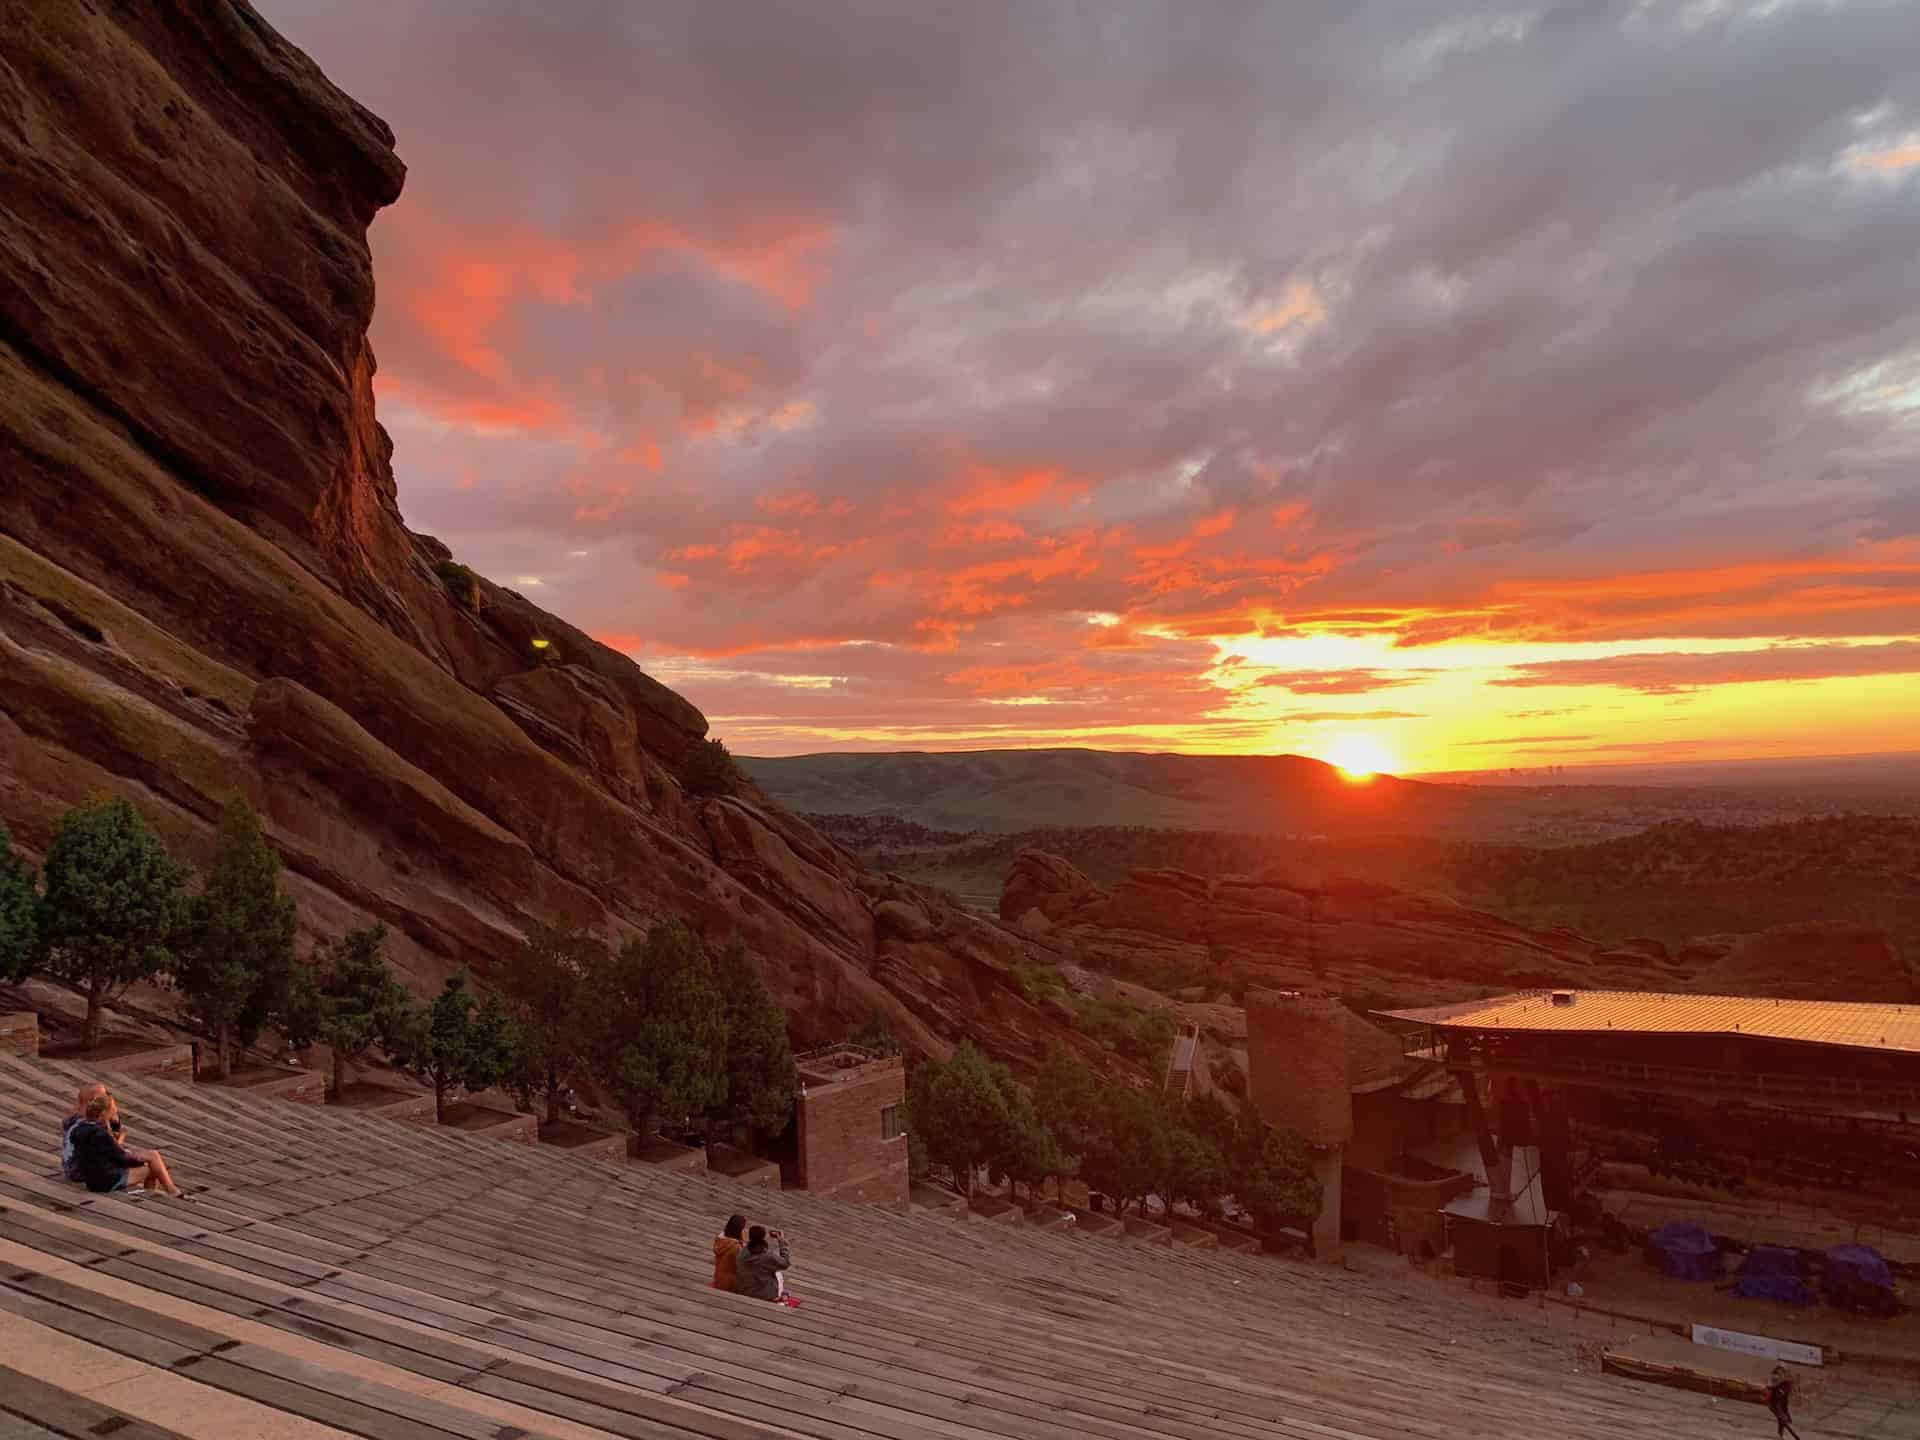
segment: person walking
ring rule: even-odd
[[[1776,1364],[1770,1376],[1768,1392],[1768,1407],[1777,1424],[1776,1436],[1791,1435],[1794,1440],[1800,1440],[1798,1432],[1792,1425],[1790,1411],[1791,1396],[1794,1383],[1784,1364]]]

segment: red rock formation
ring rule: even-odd
[[[1316,989],[1411,1004],[1454,999],[1492,991],[1554,986],[1695,991],[1907,1002],[1920,1001],[1920,986],[1883,930],[1841,922],[1786,925],[1744,936],[1711,936],[1690,940],[1671,957],[1662,943],[1641,938],[1608,950],[1568,929],[1536,930],[1452,902],[1367,881],[1279,874],[1209,879],[1174,870],[1135,870],[1108,893],[1063,860],[1031,849],[1018,856],[1003,893],[1002,916],[1043,911],[1050,923],[1036,939],[1057,954],[1118,976],[1149,976],[1159,987],[1214,994],[1237,981],[1281,990]]]
[[[707,725],[697,710],[623,657],[508,590],[458,572],[444,546],[401,525],[386,434],[375,420],[367,330],[375,299],[366,228],[403,181],[388,127],[339,91],[241,0],[133,0],[0,9],[0,175],[0,625],[0,812],[24,847],[43,847],[59,811],[103,787],[131,794],[180,853],[197,856],[226,797],[247,794],[285,856],[310,939],[379,919],[395,934],[395,957],[422,988],[460,964],[485,971],[535,919],[585,924],[616,940],[664,916],[684,916],[712,938],[741,933],[793,1018],[796,1044],[836,1038],[878,1009],[911,1046],[938,1053],[964,1033],[1013,1060],[1031,1062],[1064,1031],[1006,984],[1024,942],[926,892],[868,875],[838,848],[751,790],[721,801],[690,797],[676,775]]]
[[[1022,888],[1014,905],[1045,906],[1053,924],[1043,943],[1096,968],[1119,974],[1150,974],[1159,982],[1221,989],[1236,980],[1281,989],[1325,987],[1346,993],[1390,996],[1405,1001],[1454,997],[1488,988],[1629,983],[1645,966],[1628,971],[1597,963],[1598,946],[1568,931],[1536,931],[1446,900],[1350,879],[1310,880],[1276,874],[1209,879],[1174,870],[1135,870],[1109,893],[1089,883],[1042,890],[1040,877],[1079,873],[1053,856],[1023,855],[1009,878],[1009,893],[1017,876]]]

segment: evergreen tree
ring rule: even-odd
[[[1302,1137],[1290,1130],[1266,1130],[1251,1141],[1233,1177],[1233,1192],[1262,1225],[1270,1228],[1294,1219],[1310,1223],[1319,1213],[1322,1201],[1322,1185],[1313,1171],[1311,1150]]]
[[[416,1010],[403,1030],[399,1051],[402,1060],[422,1072],[434,1086],[437,1120],[445,1120],[448,1091],[455,1087],[475,1092],[499,1083],[508,1075],[514,1046],[513,1023],[497,996],[490,995],[476,1007],[464,973],[449,977],[439,995],[423,1010]]]
[[[726,1033],[724,1109],[735,1122],[745,1124],[754,1136],[770,1140],[785,1132],[794,1111],[796,1075],[784,1013],[767,990],[742,941],[736,933],[722,949],[715,964],[716,980],[724,1000]]]
[[[909,1089],[909,1114],[931,1163],[949,1171],[956,1185],[971,1198],[978,1168],[991,1164],[1002,1153],[1010,1126],[1005,1096],[995,1064],[965,1041],[946,1062],[925,1060],[914,1070]]]
[[[1033,1094],[1036,1115],[1056,1140],[1066,1167],[1054,1174],[1061,1176],[1084,1167],[1084,1159],[1095,1143],[1101,1116],[1101,1081],[1097,1075],[1064,1046],[1052,1051],[1036,1076]]]
[[[1005,1176],[1013,1186],[1025,1183],[1031,1200],[1037,1186],[1047,1179],[1064,1175],[1072,1170],[1073,1162],[1063,1151],[1055,1134],[1041,1119],[1032,1098],[1024,1087],[1007,1074],[1001,1088],[1007,1117],[993,1166],[995,1174]]]
[[[1209,1140],[1184,1125],[1169,1125],[1165,1150],[1166,1169],[1155,1187],[1170,1209],[1176,1202],[1185,1202],[1204,1215],[1213,1216],[1220,1212],[1222,1198],[1230,1187],[1229,1166],[1223,1153]]]
[[[1114,1196],[1120,1208],[1130,1201],[1138,1208],[1168,1170],[1167,1147],[1170,1141],[1162,1109],[1153,1096],[1124,1086],[1114,1086],[1105,1091],[1100,1099],[1096,1132],[1089,1150],[1082,1154],[1082,1172],[1089,1186]]]
[[[332,1081],[328,1099],[336,1104],[342,1100],[348,1068],[377,1045],[392,1051],[400,1048],[414,1012],[409,992],[389,968],[384,952],[386,929],[378,924],[352,931],[317,950],[310,966],[297,970],[283,1022],[291,1044],[323,1042],[332,1052]]]
[[[186,997],[188,1013],[214,1037],[218,1072],[223,1080],[231,1074],[233,1042],[250,1046],[264,1025],[285,1010],[297,963],[293,951],[297,919],[294,901],[279,891],[280,859],[266,841],[257,816],[244,800],[236,799],[227,805],[219,828],[214,855],[201,893],[188,901],[186,926],[176,952],[174,982]]]
[[[569,1074],[585,1066],[592,1023],[588,1012],[588,977],[602,948],[584,932],[537,925],[529,932],[522,946],[502,967],[497,981],[516,1022],[515,1087],[529,1097],[536,1092],[544,1095],[546,1124],[558,1122],[562,1087]]]
[[[590,981],[591,1002],[597,1022],[592,1047],[594,1073],[619,1100],[634,1128],[644,1135],[660,1116],[677,1121],[715,1109],[726,1097],[726,1013],[710,960],[698,936],[676,919],[655,924],[644,941],[631,941],[596,966]]]
[[[98,1044],[103,1007],[137,983],[154,978],[173,966],[173,944],[185,910],[181,873],[139,813],[122,797],[103,797],[68,811],[60,820],[46,856],[40,930],[46,971],[80,989],[87,1001],[82,1043],[89,1049]]]
[[[33,969],[38,957],[39,903],[32,874],[11,852],[11,838],[4,823],[0,823],[0,983],[23,980]]]

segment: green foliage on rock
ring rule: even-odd
[[[480,589],[479,577],[466,565],[448,558],[436,562],[434,569],[436,576],[455,601],[463,607],[473,611],[479,609]]]
[[[879,1057],[890,1057],[902,1054],[902,1047],[885,1018],[877,1009],[871,1009],[863,1023],[846,1038],[848,1043]]]
[[[234,799],[223,812],[213,856],[201,892],[188,901],[173,972],[175,985],[185,995],[187,1012],[214,1038],[219,1076],[230,1076],[234,1044],[250,1045],[263,1027],[286,1010],[297,967],[294,948],[297,920],[295,903],[279,889],[280,858],[267,843],[257,816],[244,800]]]
[[[513,1020],[497,996],[490,994],[476,1006],[464,973],[449,977],[440,993],[425,1009],[414,1011],[398,1039],[397,1052],[402,1061],[423,1073],[434,1087],[437,1119],[445,1119],[448,1091],[456,1087],[475,1092],[500,1083],[508,1076],[515,1045]]]
[[[139,813],[122,797],[103,797],[67,812],[60,820],[46,855],[40,931],[44,969],[80,990],[87,1002],[82,1042],[90,1048],[98,1043],[103,1007],[134,984],[154,978],[173,967],[175,940],[186,908],[181,872]]]
[[[725,1004],[702,941],[682,921],[670,920],[654,925],[644,941],[632,941],[594,966],[590,983],[595,1026],[589,1042],[594,1074],[619,1101],[635,1129],[645,1134],[658,1117],[678,1121],[720,1107],[727,1097]]]
[[[1146,1011],[1118,1001],[1103,1000],[1087,996],[1073,996],[1076,1028],[1098,1043],[1111,1049],[1157,1076],[1164,1068],[1178,1028],[1171,1017],[1159,1010]]]
[[[385,960],[385,926],[358,928],[317,949],[310,965],[297,973],[283,1025],[292,1044],[324,1042],[332,1053],[332,1081],[328,1099],[337,1104],[342,1098],[348,1067],[377,1045],[392,1051],[400,1048],[415,1013],[410,995]]]
[[[696,743],[686,761],[683,772],[683,783],[690,793],[700,796],[720,796],[734,794],[742,780],[741,772],[726,746],[719,739],[709,738]]]
[[[796,1077],[784,1011],[767,990],[743,942],[737,934],[723,946],[714,964],[715,979],[725,1003],[725,1092],[722,1108],[731,1119],[746,1126],[756,1138],[771,1139],[783,1133],[793,1117]]]
[[[561,1091],[569,1075],[586,1064],[592,1023],[589,978],[604,948],[584,932],[538,924],[529,931],[521,947],[501,966],[496,980],[515,1021],[516,1043],[512,1068],[515,1087],[529,1097],[536,1092],[544,1096],[546,1123],[558,1121]]]
[[[39,946],[39,904],[32,873],[11,852],[11,838],[5,824],[0,822],[0,982],[14,982],[26,978],[37,962]]]

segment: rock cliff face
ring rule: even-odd
[[[1018,1061],[1069,1035],[1005,982],[1025,942],[929,893],[876,876],[750,787],[723,799],[692,797],[679,773],[707,726],[693,706],[572,626],[455,565],[444,547],[401,524],[386,433],[375,419],[367,330],[375,297],[366,230],[404,179],[388,127],[334,87],[241,0],[132,0],[0,8],[0,173],[7,177],[0,232],[0,813],[25,849],[41,849],[59,812],[102,788],[131,794],[179,853],[196,859],[225,798],[241,792],[260,810],[286,860],[309,940],[379,919],[395,934],[395,958],[422,989],[462,964],[484,973],[535,919],[586,925],[615,940],[665,916],[684,916],[710,937],[741,932],[792,1015],[795,1045],[836,1038],[876,1008],[918,1050],[941,1054],[963,1033]]]

